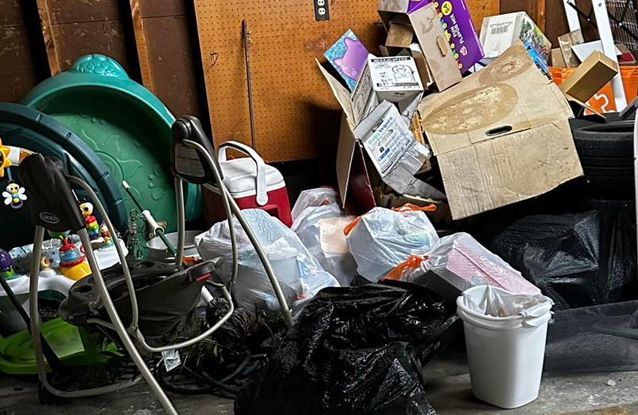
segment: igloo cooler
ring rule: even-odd
[[[218,152],[218,159],[224,177],[223,182],[240,209],[261,209],[278,218],[287,226],[292,226],[291,209],[287,190],[283,176],[276,168],[265,163],[256,151],[250,147],[239,142],[229,141],[220,146]],[[226,216],[220,195],[207,190],[205,194],[206,216],[210,224],[223,220]],[[245,154],[250,157],[230,159],[227,158],[227,150],[230,148]]]

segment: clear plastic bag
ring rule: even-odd
[[[420,279],[426,280],[428,276],[423,274],[430,271],[447,282],[459,291],[464,291],[470,288],[481,285],[487,285],[499,288],[514,294],[520,294],[533,295],[540,294],[540,289],[529,282],[516,270],[502,259],[488,250],[467,233],[457,233],[442,238],[427,255],[427,260],[422,263],[420,268],[410,274],[405,280],[418,283]]]
[[[357,264],[357,273],[371,282],[377,282],[396,266],[404,262],[412,255],[425,255],[439,240],[436,231],[424,212],[411,210],[396,211],[377,207],[357,219],[357,223],[349,230],[347,238],[348,246]]]
[[[336,204],[338,199],[338,194],[332,187],[321,187],[320,188],[308,189],[301,192],[291,212],[294,221],[296,221],[305,210],[310,207],[315,207],[332,204]]]
[[[263,210],[250,209],[241,211],[263,248],[271,264],[289,305],[310,298],[323,288],[330,286],[339,286],[338,281],[323,268],[304,246],[295,233]],[[250,310],[261,309],[277,309],[278,303],[273,288],[257,253],[237,219],[233,219],[239,260],[239,268],[236,282],[233,288],[233,294],[238,305]],[[223,261],[218,271],[224,281],[231,277],[233,263],[231,242],[229,236],[228,222],[224,220],[215,224],[210,230],[197,236],[195,240],[200,255],[205,260],[221,257]]]
[[[308,207],[295,219],[292,228],[297,234],[304,245],[319,262],[323,268],[336,278],[342,286],[349,286],[356,273],[356,263],[348,250],[343,229],[355,218],[346,215],[336,203],[326,205]]]

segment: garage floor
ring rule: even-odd
[[[621,415],[638,414],[638,372],[571,376],[545,376],[539,399],[523,408],[505,412],[511,414],[533,415],[542,414],[588,414]],[[16,415],[41,413],[66,415],[119,413],[127,415],[150,415],[163,413],[145,385],[140,385],[122,392],[89,399],[75,400],[63,406],[42,406],[38,403],[37,391],[33,382],[0,376],[0,415]],[[433,361],[426,367],[427,387],[431,402],[440,414],[476,414],[481,415],[506,413],[472,398],[469,375],[462,359]],[[233,414],[233,401],[208,395],[190,396],[177,395],[172,397],[175,405],[182,414]]]

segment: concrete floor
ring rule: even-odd
[[[484,415],[505,413],[526,415],[555,414],[584,414],[621,415],[638,414],[638,372],[571,376],[544,376],[540,396],[535,402],[515,410],[503,411],[483,403],[472,397],[469,374],[462,360],[448,361],[437,360],[426,366],[427,390],[432,404],[441,415],[452,414],[471,414]],[[45,414],[75,415],[82,414],[104,414],[147,415],[162,414],[163,412],[146,386],[142,384],[128,390],[95,398],[75,400],[62,406],[43,406],[39,404],[34,381],[0,376],[0,415]],[[233,414],[233,401],[208,395],[188,396],[176,395],[171,398],[181,414]]]

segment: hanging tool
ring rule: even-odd
[[[242,35],[244,51],[244,56],[247,79],[247,88],[249,111],[250,124],[251,142],[251,147],[256,148],[256,129],[255,122],[254,103],[252,79],[251,60],[250,48],[251,42],[251,33],[248,27],[248,24],[246,20],[242,20]]]

